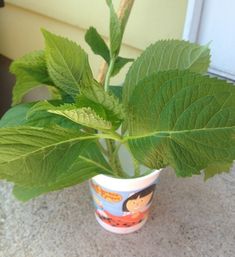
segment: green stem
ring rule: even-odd
[[[112,57],[108,68],[107,74],[106,74],[104,87],[105,91],[108,91],[109,86],[110,82],[110,80],[113,70],[116,58],[114,57]]]
[[[116,154],[115,153],[115,145],[114,141],[110,139],[106,139],[105,141],[106,141],[108,155],[107,155],[111,166],[116,176],[119,176],[123,174],[124,173],[122,170],[121,164],[119,158],[120,157]],[[113,70],[116,58],[117,57],[112,57],[109,65],[108,70],[106,74],[104,87],[105,91],[108,91],[110,82],[110,80]],[[116,139],[117,137],[119,142],[123,139],[122,138],[117,132],[112,132],[112,137],[113,135]]]
[[[129,152],[131,156],[134,168],[134,171],[135,177],[139,177],[140,175],[140,170],[139,163],[134,157],[130,149],[128,144],[126,142],[125,145]]]
[[[111,135],[119,140],[116,140],[120,142],[123,140],[121,139],[123,139],[121,135],[115,131],[112,131]]]
[[[96,134],[91,136],[95,138],[106,139],[111,139],[116,141],[121,142],[123,141],[122,137],[117,133],[109,133],[105,134],[101,133],[100,134]]]
[[[118,154],[118,151],[120,146],[123,139],[122,140],[122,136],[115,132],[110,136],[114,136],[115,140],[120,142],[120,145],[119,145],[115,147],[115,142],[111,139],[106,139],[107,150],[108,152],[108,157],[110,161],[110,163],[116,175],[123,175],[125,174],[122,169]],[[123,34],[126,26],[127,21],[131,11],[134,1],[135,0],[122,0],[121,3],[118,15],[119,19],[121,23],[122,30],[122,34]],[[112,53],[110,53],[111,58],[105,78],[104,89],[106,91],[108,91],[110,83],[110,78],[111,78],[115,63],[117,57],[119,53],[116,53],[116,55],[112,55]],[[105,72],[104,68],[102,72]]]
[[[116,146],[116,147],[113,154],[115,155],[113,156],[118,156],[118,152],[120,148],[122,145],[122,144],[120,141]]]
[[[139,163],[133,156],[132,154],[132,156],[134,167],[135,177],[139,177],[140,175],[140,170]]]
[[[121,176],[123,173],[120,161],[118,156],[114,154],[115,150],[115,146],[114,141],[113,141],[109,139],[107,139],[106,142],[108,154],[108,158],[111,166],[113,170],[115,175],[117,176]]]
[[[108,152],[102,145],[99,141],[95,141],[97,142],[98,149],[99,148],[103,154],[107,156],[108,154]]]

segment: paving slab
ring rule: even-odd
[[[94,211],[87,183],[39,197],[26,203],[17,202],[11,195],[11,184],[0,182],[0,257],[185,257],[235,257],[235,168],[232,173],[214,177],[205,183],[202,177],[182,178],[177,178],[172,170],[164,170],[161,175],[149,220],[141,230],[132,234],[124,235],[118,235],[105,231],[96,221],[94,217]]]

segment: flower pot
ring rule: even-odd
[[[156,170],[151,173],[142,177],[130,179],[121,179],[103,175],[97,175],[90,180],[90,187],[95,207],[95,216],[98,222],[102,227],[111,232],[121,234],[127,234],[138,230],[146,223],[149,213],[150,207],[154,195],[157,179],[160,173],[160,170]]]

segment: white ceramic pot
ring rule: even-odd
[[[119,179],[104,175],[97,175],[90,180],[90,187],[95,207],[95,215],[98,222],[102,227],[111,232],[121,234],[127,234],[139,230],[144,225],[147,220],[155,189],[156,183],[160,173],[160,170],[156,170],[151,173],[142,177],[130,179]]]

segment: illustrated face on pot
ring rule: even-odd
[[[132,195],[127,199],[125,201],[123,204],[123,211],[125,212],[129,212],[134,213],[138,212],[142,210],[149,205],[153,197],[154,189],[155,191],[155,184],[143,190]]]

